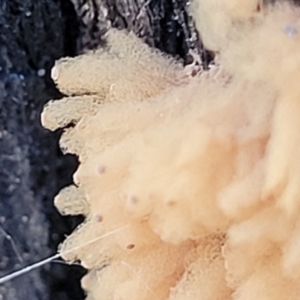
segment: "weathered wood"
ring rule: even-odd
[[[52,199],[54,195],[62,185],[71,180],[70,174],[66,174],[65,179],[58,173],[65,161],[58,157],[57,144],[57,135],[51,134],[43,129],[40,124],[40,113],[43,106],[50,98],[57,97],[56,90],[50,80],[50,71],[55,59],[67,54],[64,48],[65,44],[65,33],[62,29],[66,24],[62,16],[62,9],[56,1],[14,0],[2,0],[0,4],[0,154],[0,276],[39,260],[52,253],[56,245],[49,247],[51,240],[51,223],[57,216],[52,204]],[[0,299],[11,300],[36,300],[51,299],[51,286],[43,279],[45,271],[38,270],[0,286]],[[8,234],[13,238],[15,246],[10,242]],[[18,258],[16,250],[22,258],[22,263]]]
[[[198,33],[191,15],[188,11],[189,2],[185,0],[129,0],[125,1],[121,0],[72,0],[80,20],[80,36],[78,44],[78,50],[87,49],[92,49],[99,46],[103,39],[103,35],[111,26],[120,29],[126,29],[133,32],[151,46],[159,49],[178,58],[183,59],[186,64],[190,63],[193,56],[198,56],[200,62],[201,58],[205,67],[210,59],[209,54],[204,50],[200,41]]]

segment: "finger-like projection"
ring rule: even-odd
[[[74,185],[63,189],[54,201],[62,214],[83,214],[86,220],[62,245],[61,254],[67,261],[80,260],[89,271],[82,282],[90,300],[157,300],[215,300],[298,299],[300,291],[299,226],[300,167],[299,152],[300,113],[299,106],[300,91],[296,82],[300,71],[299,9],[287,4],[259,7],[253,1],[244,6],[236,1],[227,7],[224,1],[226,8],[217,11],[227,19],[234,18],[223,37],[227,43],[218,54],[218,65],[195,76],[178,62],[151,49],[132,35],[114,30],[108,33],[106,47],[86,55],[59,60],[53,71],[53,77],[59,89],[67,96],[63,99],[51,102],[45,107],[42,117],[43,124],[51,130],[64,128],[61,144],[63,150],[77,155],[81,164],[74,175]],[[199,1],[200,11],[208,3]],[[238,16],[229,12],[241,12]]]

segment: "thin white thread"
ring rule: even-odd
[[[61,264],[61,265],[70,266],[70,265],[74,266],[78,266],[82,267],[82,265],[80,263],[76,262],[72,262],[71,264],[65,261],[61,260],[53,260],[52,263]]]
[[[142,281],[141,279],[142,279],[140,275],[132,266],[127,263],[123,261],[121,263],[125,266],[130,269],[130,271],[134,273],[134,275],[136,275],[145,287],[147,291],[148,290],[155,298],[155,299],[159,299],[158,295],[151,289],[147,283]]]
[[[5,239],[7,239],[10,243],[18,259],[22,264],[23,260],[18,250],[15,242],[11,235],[6,231],[4,229],[0,224],[0,232],[4,235]]]
[[[77,246],[65,252],[65,253],[69,253],[91,244],[95,242],[111,235],[125,229],[125,228],[129,226],[130,225],[126,225],[126,226],[121,227],[104,234],[99,237],[93,239],[82,245]]]
[[[0,279],[0,284],[2,284],[18,277],[29,272],[38,268],[52,261],[61,257],[61,253],[56,254],[31,265],[28,266],[24,268],[9,274],[1,278]],[[91,240],[84,244],[73,248],[65,252],[65,253],[69,253],[91,244],[102,239],[118,232],[129,226],[127,225],[111,231]]]
[[[24,268],[1,278],[0,279],[0,284],[2,284],[13,279],[18,277],[33,270],[42,266],[50,262],[55,259],[59,258],[61,255],[62,254],[57,254],[53,256],[36,263],[35,263]]]

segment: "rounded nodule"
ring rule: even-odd
[[[51,73],[51,78],[55,81],[58,79],[59,75],[59,71],[57,65],[56,65],[52,68]]]

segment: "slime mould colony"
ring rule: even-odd
[[[186,68],[175,61],[150,48],[130,33],[114,30],[108,31],[106,47],[91,53],[58,61],[52,73],[59,89],[68,96],[58,101],[52,101],[45,107],[42,117],[43,124],[50,129],[65,128],[60,144],[67,152],[74,153],[79,157],[80,165],[74,176],[75,185],[63,189],[54,201],[63,214],[85,214],[85,222],[62,244],[61,253],[67,261],[80,260],[89,271],[81,282],[89,300],[258,300],[297,300],[300,294],[300,73],[300,9],[287,2],[264,4],[248,0],[243,1],[197,0],[191,7],[205,46],[218,54],[218,66],[195,76],[188,76]]]

